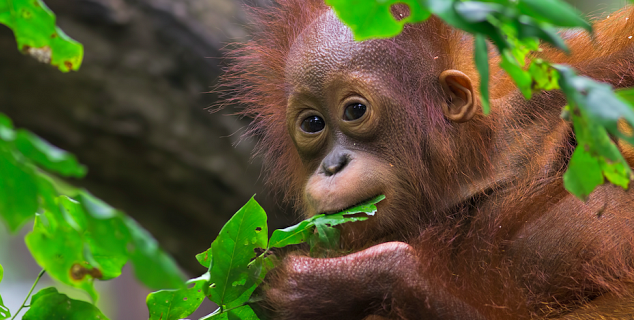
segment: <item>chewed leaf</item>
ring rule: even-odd
[[[150,320],[176,320],[188,317],[195,311],[196,311],[203,301],[205,297],[205,287],[209,282],[209,274],[207,273],[200,277],[187,282],[188,287],[176,290],[162,290],[149,294],[146,301],[150,316]]]
[[[279,248],[291,245],[305,243],[313,232],[314,224],[309,218],[309,220],[305,220],[296,225],[292,226],[282,229],[278,229],[274,231],[270,239],[269,244],[269,248]]]
[[[276,248],[308,242],[310,238],[314,233],[314,229],[316,225],[320,225],[324,228],[329,228],[347,222],[366,220],[368,217],[347,217],[345,216],[360,213],[365,213],[369,216],[375,215],[377,209],[375,204],[386,198],[383,194],[351,208],[347,209],[335,214],[331,214],[327,215],[323,214],[312,217],[303,221],[298,224],[284,229],[279,229],[274,231],[269,242],[269,248]],[[330,242],[330,240],[321,237],[320,242]],[[326,230],[322,234],[326,235]]]
[[[413,23],[425,21],[431,15],[430,11],[423,6],[421,1],[415,0],[384,0],[382,1],[326,0],[326,4],[332,6],[338,16],[353,32],[355,39],[359,41],[372,38],[381,38],[392,37],[400,33],[406,23]],[[400,16],[398,21],[391,12],[391,7],[398,3],[406,4],[409,8],[409,16]]]
[[[19,50],[34,57],[39,61],[55,66],[64,73],[72,70],[76,70],[80,67],[83,57],[83,46],[69,37],[60,29],[56,27],[56,17],[41,0],[0,0],[0,24],[4,24],[13,30]]]
[[[100,220],[95,219],[86,213],[81,203],[65,196],[60,196],[54,200],[60,210],[55,212],[47,210],[37,216],[32,230],[25,238],[26,244],[37,263],[53,278],[66,284],[84,290],[90,294],[93,300],[97,300],[97,294],[93,287],[93,279],[111,279],[120,275],[122,267],[128,260],[127,244],[130,238],[129,234],[122,220],[118,217],[110,219]]]
[[[214,261],[209,270],[211,281],[214,285],[207,289],[208,298],[221,306],[226,305],[239,305],[247,301],[259,283],[257,277],[251,274],[255,271],[247,266],[257,256],[256,249],[262,249],[267,247],[268,239],[267,216],[263,209],[252,197],[225,225],[216,239],[211,245],[211,251]]]
[[[379,202],[385,199],[385,195],[380,195],[364,202],[351,208],[347,209],[335,214],[329,216],[347,215],[359,213],[365,213],[368,215],[372,216],[376,213],[377,209],[375,205]]]

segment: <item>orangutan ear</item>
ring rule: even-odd
[[[465,122],[471,119],[474,115],[477,109],[476,99],[471,79],[463,72],[456,70],[445,70],[440,74],[439,79],[444,91],[450,98],[448,102],[443,104],[443,111],[447,119],[456,122]]]

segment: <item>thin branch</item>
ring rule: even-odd
[[[12,320],[14,320],[21,311],[22,309],[26,307],[30,307],[30,305],[27,306],[27,302],[32,293],[34,289],[45,272],[44,268],[38,275],[36,279],[28,293],[23,303],[11,319]]]

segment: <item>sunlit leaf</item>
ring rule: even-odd
[[[500,66],[509,74],[516,84],[526,99],[530,99],[532,95],[532,78],[529,72],[523,69],[519,63],[511,53],[506,49],[502,54],[502,60]]]
[[[64,176],[83,177],[86,172],[86,168],[78,163],[74,155],[67,152],[52,145],[43,139],[28,131],[22,129],[17,131],[17,135],[15,141],[15,146],[23,155],[44,168]]]
[[[150,320],[177,320],[187,317],[197,310],[200,305],[205,298],[204,288],[209,284],[209,275],[207,272],[205,275],[187,282],[188,287],[176,290],[163,290],[149,294],[146,300],[150,316]]]
[[[19,50],[32,56],[40,61],[54,66],[64,72],[80,68],[83,56],[83,46],[69,37],[60,29],[56,27],[56,17],[41,0],[0,0],[0,24],[6,25],[13,30]]]
[[[381,38],[392,37],[401,32],[405,23],[410,23],[421,22],[427,19],[432,14],[422,4],[420,0],[326,0],[326,3],[332,7],[338,16],[352,31],[356,40],[360,41],[371,38]],[[410,14],[397,21],[391,12],[390,7],[397,3],[407,4],[410,9]]]
[[[95,300],[97,296],[92,286],[93,278],[105,280],[120,276],[122,268],[128,260],[127,244],[130,240],[130,235],[121,217],[98,219],[88,214],[80,202],[64,196],[55,199],[59,210],[55,212],[47,210],[37,217],[33,230],[25,238],[28,247],[36,261],[54,278],[64,283],[87,291]]]
[[[535,21],[530,17],[526,16],[522,16],[512,23],[517,32],[517,37],[522,40],[534,38],[539,38],[564,51],[569,54],[569,50],[565,42],[558,33],[556,29],[549,25],[541,24]]]
[[[535,59],[531,64],[528,70],[533,80],[533,90],[550,90],[559,89],[559,85],[558,83],[559,77],[559,73],[547,63],[540,59]]]
[[[268,240],[267,217],[265,212],[252,197],[223,227],[218,236],[211,245],[211,251],[214,260],[209,270],[211,281],[208,291],[208,297],[221,307],[230,304],[236,306],[246,302],[258,284],[252,274],[253,270],[249,270],[248,265],[257,255],[257,250],[264,250],[267,246]]]
[[[64,294],[58,293],[57,289],[53,287],[49,287],[41,290],[32,297],[30,306],[28,310],[21,319],[26,320],[59,319],[70,320],[106,320],[108,319],[97,307],[90,303],[83,301],[71,299]]]
[[[41,214],[37,215],[32,231],[25,237],[25,241],[35,261],[55,279],[65,284],[85,290],[95,301],[98,296],[93,286],[93,279],[102,276],[101,271],[93,267],[86,259],[83,253],[85,244],[81,233],[76,230],[77,223],[66,209],[62,209],[62,214],[57,214],[46,210]]]

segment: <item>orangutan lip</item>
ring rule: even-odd
[[[367,198],[354,204],[339,210],[328,210],[320,213],[318,214],[323,214],[327,215],[334,214],[350,209],[363,203],[375,198],[382,193],[378,193],[378,194]]]

